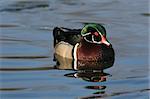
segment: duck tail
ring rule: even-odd
[[[55,46],[58,42],[58,37],[61,31],[60,28],[56,27],[53,29],[53,33],[54,43],[53,42],[54,48]]]

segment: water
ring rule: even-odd
[[[76,0],[0,0],[0,44],[1,48],[0,55],[0,73],[1,77],[0,84],[0,93],[1,99],[64,99],[93,98],[116,99],[148,99],[149,91],[148,73],[149,69],[148,58],[148,27],[148,19],[150,15],[148,9],[148,0]],[[63,70],[51,69],[56,64],[53,61],[53,42],[52,31],[55,26],[61,26],[71,28],[81,28],[84,23],[91,23],[89,22],[101,23],[106,27],[108,39],[110,39],[115,51],[116,59],[113,67],[104,70],[105,74],[106,78],[103,82],[91,82],[87,76],[89,74],[82,74],[78,72],[71,70]],[[98,73],[97,72],[96,77],[100,76],[104,74]]]

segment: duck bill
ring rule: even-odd
[[[102,37],[102,41],[101,42],[106,45],[109,46],[110,46],[110,43],[107,41],[105,37]]]

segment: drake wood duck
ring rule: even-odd
[[[71,29],[59,27],[55,27],[53,31],[54,41],[54,60],[57,61],[57,68],[61,69],[65,69],[84,70],[102,70],[112,66],[114,62],[115,56],[113,48],[111,44],[107,39],[106,36],[106,32],[105,28],[101,25],[100,24],[90,23],[91,24],[87,24],[81,29]]]

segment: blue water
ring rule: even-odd
[[[11,0],[0,0],[0,99],[81,99],[93,98],[116,99],[148,99],[150,94],[149,81],[149,70],[148,55],[149,38],[148,27],[149,29],[148,21],[150,14],[148,10],[148,0],[78,0]],[[50,69],[56,64],[53,60],[53,40],[52,31],[55,26],[58,26],[72,28],[82,28],[85,23],[100,23],[104,25],[107,31],[107,35],[114,48],[116,56],[115,57],[115,61],[114,66],[103,71],[109,74],[105,82],[91,82],[87,81],[81,77],[73,77],[64,76],[71,73],[76,74],[76,71],[70,70],[64,70]]]

